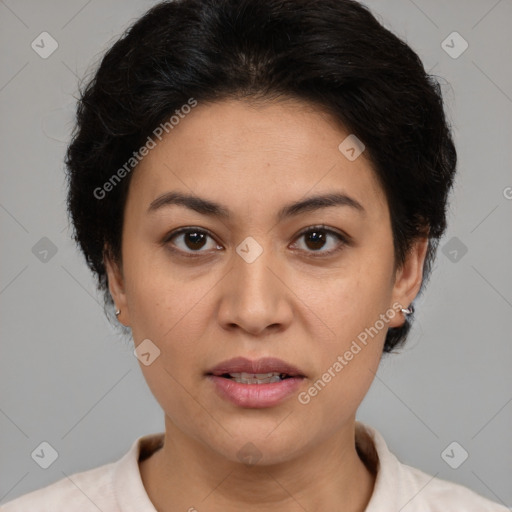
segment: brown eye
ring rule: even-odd
[[[318,250],[322,248],[326,243],[328,236],[326,236],[325,231],[315,230],[311,231],[306,235],[305,240],[307,247],[313,250]]]
[[[210,238],[210,248],[215,249],[222,249],[206,231],[188,227],[190,228],[183,228],[172,233],[166,238],[165,243],[171,243],[171,245],[175,247],[171,248],[187,255],[196,255],[192,253],[206,253],[208,248],[208,243]]]
[[[329,255],[342,249],[349,242],[348,239],[341,234],[333,230],[320,226],[311,227],[300,233],[298,239],[304,239],[304,243],[302,244],[295,243],[294,246],[309,253],[318,253],[318,256],[324,256]],[[317,256],[317,254],[312,254],[313,256]],[[321,250],[325,248],[327,250]]]
[[[200,232],[195,231],[191,232],[183,233],[183,238],[185,245],[189,248],[193,250],[197,250],[202,248],[205,244],[207,235]]]

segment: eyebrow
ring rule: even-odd
[[[180,205],[192,210],[200,214],[215,217],[230,219],[231,215],[229,209],[221,205],[210,200],[193,195],[173,191],[162,194],[152,201],[148,208],[147,213],[151,213],[166,207],[173,205]],[[310,212],[329,207],[342,206],[347,206],[352,208],[361,214],[367,213],[362,204],[353,198],[343,193],[339,192],[313,196],[300,201],[289,204],[280,209],[277,215],[278,221],[307,212]]]

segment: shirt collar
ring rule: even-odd
[[[377,430],[363,423],[356,421],[355,427],[357,451],[369,470],[376,475],[376,478],[372,495],[365,512],[381,512],[384,502],[388,510],[398,510],[403,504],[401,497],[403,493],[401,486],[400,474],[402,469],[399,461],[389,450],[385,441]],[[127,453],[115,463],[113,474],[113,487],[120,509],[124,512],[157,512],[148,495],[143,484],[138,463],[139,459],[144,459],[162,446],[165,433],[160,432],[145,435],[136,439]]]

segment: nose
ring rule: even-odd
[[[293,315],[293,309],[291,301],[293,294],[287,284],[283,269],[272,255],[271,251],[264,250],[254,261],[250,262],[237,254],[234,255],[233,267],[226,277],[222,291],[221,301],[218,312],[218,319],[222,327],[227,330],[240,329],[253,335],[264,335],[266,331],[278,332],[285,329],[290,325]]]

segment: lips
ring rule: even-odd
[[[236,406],[243,408],[267,408],[279,406],[298,392],[305,382],[306,376],[304,372],[295,366],[276,358],[264,358],[256,360],[250,360],[243,357],[237,357],[220,363],[205,373],[206,379],[213,387],[218,396]]]
[[[256,360],[252,360],[242,357],[237,357],[222,362],[217,365],[206,372],[206,375],[223,376],[227,377],[231,374],[236,373],[259,374],[278,373],[288,377],[305,377],[305,373],[298,368],[280,359],[268,357]]]

